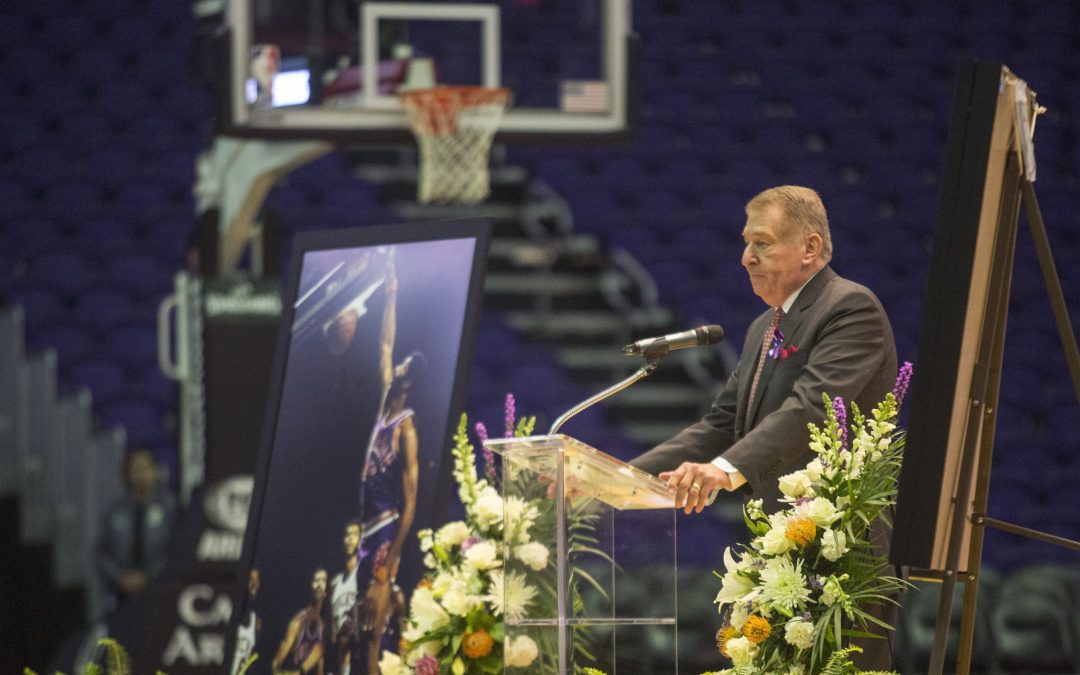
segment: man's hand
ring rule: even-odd
[[[673,471],[660,473],[659,478],[665,482],[676,491],[674,507],[683,509],[686,514],[693,512],[699,513],[708,505],[710,493],[718,489],[729,489],[731,485],[729,474],[710,463],[693,463],[685,462]]]

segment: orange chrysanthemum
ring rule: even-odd
[[[741,631],[750,643],[759,644],[767,639],[771,632],[771,627],[769,623],[765,618],[755,615],[750,615],[746,620]]]
[[[461,643],[462,650],[465,656],[470,659],[478,659],[486,656],[490,654],[494,646],[494,640],[488,631],[481,628],[474,632],[466,632]]]
[[[722,656],[727,657],[729,656],[726,650],[726,646],[728,641],[738,636],[739,634],[738,630],[729,624],[720,629],[716,634],[716,643],[719,651]]]
[[[813,521],[805,517],[797,517],[789,519],[785,532],[785,537],[800,547],[804,547],[810,544],[814,539],[816,535],[816,527]]]
[[[399,639],[399,654],[407,654],[412,648],[412,642],[403,637]]]
[[[418,589],[429,589],[433,587],[433,582],[431,578],[425,576],[421,578],[416,587]]]

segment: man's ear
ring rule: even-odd
[[[821,236],[816,233],[811,233],[805,240],[805,247],[803,259],[804,263],[809,263],[820,257],[823,247],[823,242]]]

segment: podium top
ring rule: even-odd
[[[566,491],[597,499],[615,508],[624,510],[674,508],[675,491],[658,478],[571,437],[560,434],[555,435],[497,439],[491,439],[483,443],[485,447],[501,455],[511,466],[529,470],[554,482],[557,476],[557,461],[561,457],[565,464],[564,477]]]

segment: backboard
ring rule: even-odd
[[[627,133],[631,53],[634,49],[628,0],[535,0],[388,2],[341,0],[316,0],[300,3],[283,0],[239,0],[229,3],[226,17],[229,67],[226,133],[245,136],[327,138],[361,141],[401,140],[410,136],[410,124],[397,95],[407,89],[447,84],[510,88],[514,98],[500,125],[497,136],[501,140],[609,138]]]

